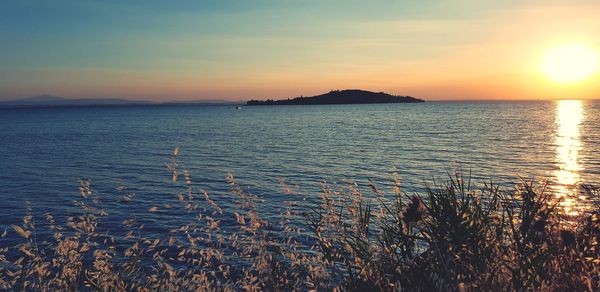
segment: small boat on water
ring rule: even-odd
[[[237,106],[234,108],[239,110],[243,108],[240,106]]]

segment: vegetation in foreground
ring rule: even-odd
[[[244,192],[232,175],[227,178],[236,202],[235,209],[220,207],[207,192],[194,188],[189,172],[180,170],[176,150],[167,166],[175,183],[181,187],[169,208],[179,208],[191,221],[181,226],[173,226],[171,232],[154,238],[141,236],[142,223],[130,217],[113,229],[127,230],[127,236],[116,238],[111,231],[99,228],[107,216],[90,181],[80,180],[81,214],[60,224],[51,214],[46,214],[46,224],[35,224],[32,214],[26,215],[21,225],[13,225],[10,234],[21,238],[20,245],[0,247],[0,288],[19,290],[245,290],[345,290],[354,291],[383,290],[447,291],[464,290],[535,290],[600,291],[600,206],[596,203],[592,210],[578,218],[563,218],[557,203],[544,187],[530,182],[519,183],[516,190],[505,191],[492,184],[472,185],[459,174],[452,176],[444,183],[427,187],[425,193],[410,195],[401,192],[398,179],[394,178],[393,190],[386,192],[371,184],[369,194],[361,192],[354,182],[348,181],[341,187],[322,183],[321,204],[310,207],[289,201],[278,220],[266,220],[258,212],[260,201],[257,196]],[[44,241],[38,240],[41,225],[54,236]],[[599,189],[583,188],[589,197],[597,198]],[[123,203],[142,205],[127,194],[122,197]],[[282,191],[287,193],[293,190],[282,181]],[[148,213],[167,206],[148,206]]]

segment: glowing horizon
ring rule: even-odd
[[[420,97],[428,100],[487,99],[600,99],[600,73],[585,60],[568,58],[568,53],[545,65],[548,53],[569,44],[576,44],[596,54],[600,51],[600,4],[596,1],[505,1],[494,4],[471,0],[426,2],[380,0],[366,5],[361,1],[283,1],[265,0],[239,3],[235,1],[186,1],[173,5],[157,1],[145,1],[143,5],[128,1],[80,1],[68,0],[36,2],[8,0],[0,12],[0,36],[3,40],[0,53],[0,101],[45,94],[78,98],[115,97],[161,101],[209,99],[241,100],[314,95],[336,89],[356,88]],[[567,76],[562,73],[565,63],[580,62]],[[548,76],[566,80],[570,82],[557,82]]]

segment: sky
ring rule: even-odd
[[[241,100],[314,95],[336,89],[356,88],[420,97],[429,100],[484,99],[581,99],[600,98],[600,73],[596,72],[584,80],[568,83],[555,82],[543,74],[540,65],[546,52],[557,46],[576,43],[600,51],[600,0],[575,1],[486,1],[464,0],[451,1],[317,0],[194,1],[56,0],[50,1],[0,0],[0,101],[45,94],[79,98],[113,97],[162,101],[212,99]]]

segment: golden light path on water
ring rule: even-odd
[[[578,153],[582,146],[580,139],[580,125],[584,116],[583,101],[575,100],[559,100],[556,106],[556,121],[557,130],[555,139],[556,149],[556,163],[558,167],[554,174],[556,185],[554,186],[557,194],[561,200],[560,206],[566,215],[579,215],[586,207],[586,198],[579,193],[577,186],[581,181],[580,173],[583,169],[579,162],[579,158]]]

